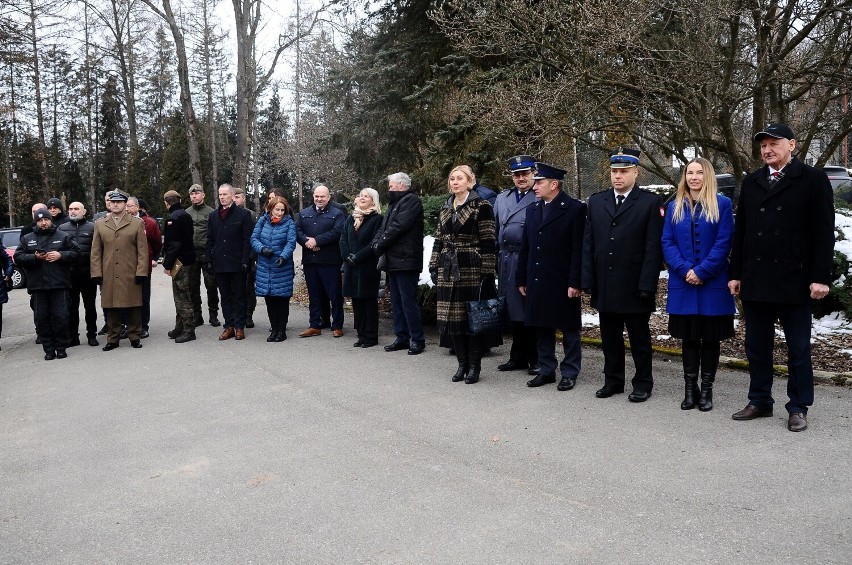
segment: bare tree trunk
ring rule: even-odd
[[[212,166],[212,176],[211,181],[212,193],[216,193],[218,178],[218,159],[216,143],[215,125],[212,82],[212,71],[210,57],[210,44],[212,40],[212,35],[209,23],[208,12],[208,0],[203,0],[202,4],[203,8],[203,22],[204,30],[203,49],[205,80],[205,85],[207,97],[207,121],[209,136],[209,143]]]
[[[94,214],[97,210],[97,182],[95,170],[95,156],[92,143],[92,112],[93,108],[92,95],[93,88],[92,85],[90,51],[89,23],[88,12],[89,7],[88,3],[84,3],[84,30],[85,52],[85,81],[87,127],[86,138],[87,142],[88,198],[89,210]]]
[[[41,171],[43,190],[43,194],[45,201],[52,196],[51,191],[46,159],[46,147],[44,131],[44,122],[42,104],[40,76],[39,75],[39,56],[36,31],[36,17],[35,4],[34,0],[30,0],[30,16],[32,51],[34,76],[34,82],[37,117],[37,122],[39,142],[38,152]]]
[[[178,77],[183,114],[188,146],[189,164],[192,182],[203,186],[203,180],[201,169],[200,153],[196,128],[196,119],[192,102],[189,84],[189,74],[185,43],[183,33],[177,22],[173,12],[170,0],[162,0],[162,10],[155,6],[152,0],[141,0],[170,26],[175,44],[178,66]]]

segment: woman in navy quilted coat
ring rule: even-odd
[[[250,240],[251,246],[257,255],[257,269],[255,286],[256,296],[264,297],[272,330],[266,341],[271,342],[280,342],[287,339],[286,328],[289,316],[289,302],[293,292],[294,270],[293,254],[296,244],[296,226],[290,215],[290,207],[286,199],[272,194],[266,203],[266,212],[258,219]]]
[[[667,309],[669,316],[669,332],[673,337],[681,339],[685,384],[685,397],[681,405],[682,410],[693,409],[697,404],[700,411],[712,410],[712,390],[720,354],[720,341],[734,336],[733,318],[735,311],[734,299],[727,287],[729,262],[734,226],[731,200],[717,193],[715,173],[710,162],[701,157],[688,162],[679,184],[676,198],[668,205],[662,237],[662,248],[669,271]],[[699,392],[698,383],[699,371],[701,376],[701,387]]]

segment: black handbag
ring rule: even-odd
[[[499,297],[482,300],[482,290],[483,280],[480,284],[479,289],[478,300],[468,301],[466,305],[468,320],[468,332],[473,335],[481,335],[491,333],[496,333],[502,331],[505,306],[505,297]]]

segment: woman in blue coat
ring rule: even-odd
[[[3,304],[8,302],[8,291],[11,287],[11,279],[13,272],[13,267],[12,260],[7,253],[4,247],[0,244],[0,336],[2,336],[2,318]]]
[[[293,292],[294,270],[293,254],[296,244],[296,226],[290,215],[290,206],[285,198],[271,194],[266,205],[266,212],[258,219],[250,239],[251,246],[258,256],[255,286],[256,295],[264,297],[272,330],[266,342],[280,342],[287,339],[286,330],[289,314],[289,302]]]
[[[721,340],[734,336],[733,318],[735,311],[734,299],[727,288],[728,274],[728,257],[731,249],[734,225],[731,200],[717,192],[715,173],[710,162],[702,158],[696,158],[688,163],[679,184],[676,197],[668,206],[662,237],[662,247],[669,274],[667,308],[669,316],[669,333],[683,342],[682,348],[685,384],[685,397],[681,405],[682,410],[693,409],[697,405],[702,412],[712,410],[712,389],[719,361]],[[699,392],[698,383],[699,370],[701,377],[701,387]]]

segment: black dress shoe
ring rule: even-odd
[[[498,371],[512,371],[525,369],[528,366],[524,363],[520,363],[511,359],[504,363],[497,366]]]
[[[751,420],[762,417],[771,417],[773,414],[773,410],[771,406],[768,408],[760,408],[751,404],[749,404],[743,409],[733,414],[732,419],[739,421],[744,421]]]
[[[606,385],[600,389],[596,391],[595,396],[598,398],[608,398],[616,394],[621,394],[625,390]]]
[[[528,374],[531,375],[538,375],[540,371],[540,367],[538,363],[533,363],[528,365]]]
[[[536,377],[528,381],[527,384],[528,387],[539,387],[547,384],[551,384],[555,382],[555,375],[546,375],[538,374]]]
[[[209,322],[210,326],[214,327],[218,327],[221,326],[221,322],[219,320],[217,315],[215,314],[214,314],[210,316]]]
[[[126,325],[122,325],[120,330],[119,339],[126,339],[128,336],[128,330]]]
[[[99,345],[99,342],[96,337],[93,336],[88,338],[88,345],[94,347]]]
[[[576,379],[567,377],[562,377],[562,378],[557,386],[557,391],[569,391],[575,387]]]
[[[417,355],[425,351],[425,343],[412,343],[410,348],[408,350],[407,355]]]
[[[64,359],[68,357],[67,353],[65,349],[57,349],[56,352],[56,358],[59,359]]]
[[[142,340],[131,340],[130,343],[133,348],[141,348],[143,347],[141,341]]]
[[[249,328],[250,329],[255,327],[255,323],[251,317],[247,317],[245,323],[245,328]]]
[[[115,343],[107,342],[103,348],[101,349],[104,351],[110,351],[119,347],[119,343]]]
[[[72,347],[81,345],[80,339],[78,335],[77,337],[71,338],[67,346],[68,347]]]
[[[48,361],[56,359],[56,353],[51,351],[52,352],[46,352],[44,356],[44,360]]]
[[[405,341],[396,340],[392,343],[388,345],[384,346],[384,350],[388,352],[398,351],[408,349],[410,348],[410,343]]]
[[[798,432],[803,431],[807,429],[807,417],[805,413],[791,413],[788,418],[788,431]]]
[[[370,348],[378,345],[378,341],[366,340],[364,342],[363,340],[361,347],[364,348]]]
[[[650,391],[637,391],[635,390],[628,395],[628,401],[637,403],[640,402],[644,402],[650,398],[652,394]]]
[[[359,338],[353,345],[353,347],[362,347],[363,345],[363,340]]]
[[[140,333],[140,337],[141,339],[145,339],[149,337],[150,335],[148,330],[144,330],[144,328]]]

